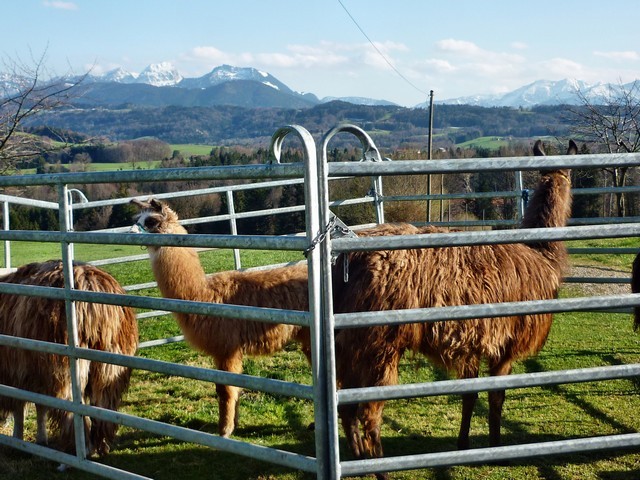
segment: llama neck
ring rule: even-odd
[[[555,171],[542,177],[526,209],[522,223],[522,228],[534,228],[557,227],[565,226],[570,215],[571,209],[571,186],[568,174],[563,171]]]
[[[151,263],[153,272],[163,297],[190,300],[205,300],[204,295],[206,288],[206,276],[201,264],[197,253],[193,248],[183,247],[164,247],[150,248]]]
[[[522,223],[522,228],[541,228],[562,227],[566,226],[571,210],[571,186],[568,171],[555,171],[542,176],[531,200],[527,206]],[[547,256],[557,260],[562,261],[566,255],[565,247],[562,242],[535,242],[528,244],[533,248],[541,251]]]

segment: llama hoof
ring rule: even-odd
[[[311,422],[307,427],[307,430],[310,431],[315,431],[315,422]]]
[[[63,473],[69,470],[70,470],[71,467],[65,464],[59,464],[59,465],[56,469],[58,472]]]

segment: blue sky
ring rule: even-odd
[[[430,90],[434,90],[436,100],[509,91],[540,79],[575,78],[589,82],[628,82],[640,77],[640,16],[636,0],[620,0],[612,4],[588,0],[487,1],[365,0],[243,0],[223,1],[201,0],[18,0],[3,2],[3,27],[0,31],[0,53],[4,59],[28,59],[31,51],[36,57],[46,51],[46,65],[53,73],[83,72],[90,68],[97,74],[118,67],[137,73],[152,63],[171,62],[184,77],[201,76],[222,63],[265,70],[294,89],[323,96],[360,96],[390,100],[409,107],[425,101]],[[345,7],[363,31],[352,21]]]

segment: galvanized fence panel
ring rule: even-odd
[[[323,400],[328,383],[325,377],[324,362],[319,357],[325,357],[320,340],[319,314],[320,290],[318,271],[319,252],[312,249],[308,254],[310,311],[303,312],[199,303],[124,295],[113,295],[75,290],[67,279],[63,290],[44,287],[27,287],[19,285],[0,284],[0,291],[64,299],[67,306],[69,345],[57,345],[0,335],[0,344],[45,351],[52,350],[70,357],[72,365],[80,359],[90,359],[166,373],[174,372],[185,377],[235,385],[250,389],[295,396],[313,401],[316,420],[316,458],[203,433],[151,420],[99,409],[82,403],[76,374],[72,370],[73,401],[69,402],[3,386],[0,393],[74,412],[76,427],[82,425],[82,416],[93,416],[154,433],[168,436],[318,474],[322,478],[330,478],[332,472],[329,447],[336,442],[327,440],[326,428],[329,402]],[[297,135],[302,143],[305,155],[305,164],[251,166],[247,168],[223,168],[187,169],[158,172],[150,171],[127,174],[116,173],[64,174],[6,177],[0,178],[1,186],[38,184],[58,186],[59,192],[60,215],[60,232],[4,231],[0,237],[4,240],[28,240],[60,243],[62,256],[65,264],[65,278],[69,278],[73,243],[94,243],[132,245],[161,245],[238,248],[307,250],[321,232],[315,200],[317,193],[315,146],[311,136],[302,127],[292,126],[282,130],[274,137],[279,143],[290,133]],[[68,202],[70,198],[68,186],[81,183],[109,183],[120,180],[132,181],[135,176],[138,181],[204,179],[230,179],[288,177],[299,177],[303,174],[308,205],[306,214],[307,224],[306,237],[280,237],[221,235],[148,235],[143,239],[134,234],[103,232],[74,232],[71,227]],[[300,324],[311,328],[313,385],[308,386],[244,375],[236,375],[211,369],[201,369],[134,357],[119,356],[78,348],[74,300],[127,305],[142,308],[156,308],[272,322]],[[77,455],[73,457],[42,447],[35,447],[10,437],[0,436],[0,443],[35,453],[66,464],[112,478],[141,478],[133,474],[103,466],[86,458],[82,428],[75,428]]]
[[[441,466],[465,465],[514,459],[524,459],[547,455],[640,447],[640,434],[636,433],[510,446],[360,460],[342,460],[340,464],[341,475],[355,475]],[[609,225],[524,229],[499,231],[462,232],[396,236],[328,239],[332,252],[420,248],[558,240],[635,237],[640,236],[640,223],[616,224]],[[537,313],[591,310],[640,305],[640,293],[597,297],[429,308],[378,312],[362,312],[330,316],[336,329],[413,322],[428,322]],[[462,380],[442,381],[432,383],[346,389],[338,391],[338,404],[450,394],[458,394],[485,391],[636,377],[640,374],[640,364]],[[328,175],[382,175],[437,173],[449,173],[455,171],[537,170],[541,168],[557,168],[635,166],[640,165],[640,154],[598,156],[594,155],[534,157],[504,160],[442,161],[423,162],[411,161],[376,164],[328,164]],[[323,157],[326,150],[326,141],[323,147]]]
[[[99,294],[74,290],[69,282],[63,290],[0,284],[0,292],[64,299],[68,306],[69,332],[75,330],[73,301],[95,301],[156,310],[150,314],[178,311],[310,326],[313,342],[312,385],[304,385],[79,348],[76,341],[64,346],[0,335],[0,344],[59,353],[76,360],[86,359],[212,382],[226,383],[256,390],[313,400],[316,429],[316,458],[232,440],[118,412],[113,412],[82,404],[76,391],[72,403],[0,385],[0,393],[74,411],[79,421],[83,415],[105,419],[139,429],[248,456],[313,473],[323,479],[374,472],[482,462],[488,460],[526,458],[555,453],[599,450],[640,445],[639,434],[622,435],[476,450],[357,461],[339,458],[337,405],[375,399],[405,398],[633,377],[640,373],[638,364],[588,369],[377,388],[336,390],[335,373],[334,329],[385,323],[437,321],[530,313],[630,308],[640,303],[639,294],[414,310],[333,315],[330,268],[332,255],[340,251],[518,242],[522,241],[628,237],[640,235],[639,219],[602,225],[582,225],[556,229],[491,231],[376,238],[329,238],[330,207],[361,202],[374,203],[378,221],[384,220],[384,202],[442,198],[435,195],[384,197],[381,184],[386,175],[537,170],[544,167],[593,168],[601,166],[638,166],[640,154],[531,157],[461,160],[438,160],[384,161],[369,136],[356,126],[341,126],[327,133],[317,154],[312,137],[301,126],[288,126],[275,133],[271,148],[276,160],[268,165],[233,167],[208,167],[146,171],[57,174],[0,178],[0,186],[56,185],[59,190],[59,204],[0,196],[3,207],[4,230],[0,234],[3,241],[25,240],[60,243],[68,277],[74,243],[99,243],[129,245],[167,245],[206,248],[293,250],[308,251],[310,308],[308,313],[124,295]],[[188,219],[183,222],[228,221],[232,225],[239,218],[306,210],[307,228],[304,236],[234,235],[214,235],[147,235],[143,238],[120,229],[97,232],[73,232],[73,210],[128,203],[129,199],[90,201],[73,202],[74,189],[68,186],[96,183],[133,182],[205,179],[232,180],[257,180],[261,182],[177,193],[181,195],[229,194],[230,211],[225,215],[200,219]],[[268,188],[304,183],[306,205],[255,212],[234,212],[232,192],[253,188]],[[9,231],[8,204],[21,203],[46,208],[64,207],[59,212],[61,232]],[[143,478],[134,474],[107,467],[83,457],[83,447],[75,457],[0,435],[1,443],[110,478]],[[329,180],[346,176],[372,176],[373,194],[369,197],[328,202]],[[325,151],[332,137],[339,133],[354,135],[362,143],[364,163],[327,163]],[[291,134],[299,138],[305,149],[305,164],[279,164],[283,140]],[[479,194],[519,198],[521,192],[496,192]],[[154,282],[129,287],[128,291],[152,287]],[[154,341],[159,344],[182,340],[182,336]],[[146,259],[147,254],[127,257],[125,261]],[[612,189],[594,190],[583,194],[611,193]],[[612,249],[618,253],[635,253],[637,249]],[[5,261],[7,266],[9,245],[5,243]],[[169,198],[177,194],[159,194],[158,198]],[[626,188],[625,192],[638,191],[637,187]],[[85,445],[79,435],[77,445]]]

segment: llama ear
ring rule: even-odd
[[[149,201],[149,207],[157,212],[162,212],[164,205],[164,203],[154,198],[150,198]]]
[[[578,152],[578,148],[576,144],[573,140],[570,140],[568,149],[567,154],[572,155],[576,155]]]
[[[537,140],[534,145],[533,150],[534,157],[535,156],[545,156],[546,154],[543,148],[543,144],[541,140]]]
[[[148,204],[138,199],[135,198],[130,200],[130,204],[132,204],[136,206],[142,210],[146,208],[148,208]]]

